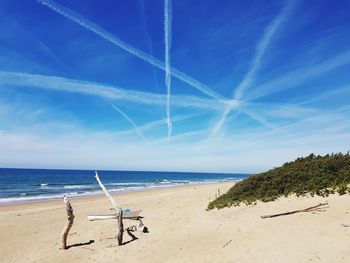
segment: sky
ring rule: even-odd
[[[350,23],[350,1],[254,0],[245,1],[185,0],[106,0],[102,1],[82,0],[69,1],[65,0],[0,0],[0,167],[140,170],[257,173],[311,153],[321,154],[350,151]]]

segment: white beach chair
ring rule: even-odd
[[[110,214],[102,214],[104,215],[99,214],[89,215],[87,216],[89,221],[97,220],[116,219],[117,219],[119,213],[121,209],[117,204],[104,185],[101,181],[97,172],[96,170],[95,172],[95,177],[100,187],[112,204],[113,207],[116,211],[116,213]],[[141,210],[132,210],[127,209],[123,210],[123,219],[139,219]]]

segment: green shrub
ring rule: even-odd
[[[312,195],[327,196],[336,192],[341,195],[349,192],[350,176],[350,157],[349,153],[346,154],[339,153],[322,156],[316,156],[312,154],[304,158],[299,158],[292,162],[285,163],[283,166],[247,178],[237,183],[225,194],[208,204],[208,209],[221,208],[240,205],[241,202],[247,205],[254,204],[259,200],[265,202],[273,201],[282,196],[287,196],[294,193],[298,196]]]

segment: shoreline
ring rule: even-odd
[[[241,181],[241,179],[237,180],[234,179],[230,180],[209,181],[201,182],[190,182],[186,184],[170,185],[163,185],[152,187],[140,187],[139,189],[121,190],[120,191],[116,190],[108,190],[112,196],[117,195],[138,192],[144,192],[154,190],[163,189],[167,189],[183,187],[190,186],[214,184],[227,183],[232,183],[232,186],[237,182]],[[51,197],[49,196],[44,197],[38,196],[28,197],[27,200],[22,200],[26,197],[3,198],[0,198],[0,208],[10,206],[31,204],[51,202],[61,200],[65,195],[63,194],[61,195],[55,195]],[[104,194],[101,190],[94,193],[85,193],[74,195],[66,195],[70,200],[76,200],[104,196]],[[16,199],[6,202],[1,201],[5,199]],[[31,200],[28,198],[33,198]]]

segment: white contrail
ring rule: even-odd
[[[140,11],[141,20],[142,22],[144,35],[146,39],[148,47],[148,51],[152,57],[154,54],[153,47],[151,39],[147,29],[147,21],[146,19],[144,1],[142,0],[138,0]],[[152,68],[154,82],[156,86],[157,92],[160,93],[159,83],[158,79],[157,68],[153,67]]]
[[[258,41],[254,57],[250,65],[250,67],[247,73],[234,92],[234,100],[240,101],[242,97],[244,92],[251,86],[255,79],[257,72],[261,66],[262,58],[270,44],[272,39],[280,25],[288,16],[292,7],[292,1],[288,1],[282,9],[281,11],[270,24],[266,27],[262,38]],[[225,121],[227,116],[232,110],[232,106],[228,104],[226,108],[222,114],[219,121],[214,127],[211,133],[214,135],[220,130]]]
[[[166,125],[166,120],[162,119],[157,119],[159,120],[152,121],[137,127],[143,132],[157,128],[163,126],[165,123]],[[191,118],[196,117],[203,114],[203,112],[199,112],[201,113],[190,114],[188,115],[181,115],[175,116],[172,118],[172,122],[179,122],[190,119]],[[128,134],[132,131],[135,131],[133,130],[124,130],[126,131],[121,131],[117,133],[119,134]]]
[[[282,22],[285,21],[291,10],[293,1],[288,1],[279,14],[265,29],[263,36],[259,41],[256,47],[256,51],[249,70],[237,88],[235,89],[234,96],[238,101],[242,98],[243,94],[251,85],[254,82],[256,74],[260,67],[262,58],[270,44],[272,39],[279,27]]]
[[[219,131],[222,127],[227,117],[227,116],[233,108],[238,107],[239,105],[238,101],[234,100],[233,100],[228,104],[227,104],[225,109],[224,110],[220,119],[214,126],[211,133],[211,136],[215,136]]]
[[[276,126],[270,123],[262,116],[252,111],[245,108],[242,108],[241,111],[253,119],[257,121],[266,127],[281,133],[285,135],[294,139],[296,143],[297,143],[301,146],[303,146],[303,144],[299,142],[299,140],[295,138],[294,137],[294,136],[287,132],[282,128],[278,126]]]
[[[328,60],[321,62],[314,66],[297,70],[279,78],[261,85],[252,91],[247,95],[246,99],[250,101],[281,91],[293,88],[305,83],[306,82],[317,78],[328,72],[332,71],[340,67],[350,64],[350,51],[346,51]]]
[[[123,49],[133,55],[156,67],[160,69],[165,70],[165,64],[161,61],[146,53],[133,47],[125,42],[121,40],[106,30],[91,22],[84,17],[67,8],[60,5],[52,1],[48,0],[38,0],[36,1],[45,6],[67,18],[85,28],[93,32],[99,36],[119,47]],[[192,78],[177,69],[173,68],[171,72],[172,76],[190,85],[205,94],[209,96],[218,100],[225,100],[225,98],[207,86]]]
[[[117,107],[112,103],[110,103],[112,107],[122,115],[134,128],[134,129],[142,139],[146,142],[147,142],[147,141],[142,132],[132,119],[125,113],[120,109]]]
[[[296,104],[299,106],[316,102],[327,99],[327,100],[331,97],[341,94],[345,95],[350,93],[350,85],[346,85],[344,86],[343,86],[334,90],[331,90],[326,92],[307,100],[301,102]]]
[[[152,105],[159,105],[163,106],[163,101],[166,99],[164,95],[153,93],[131,90],[127,90],[108,85],[97,83],[77,80],[54,76],[50,76],[35,74],[31,74],[19,72],[12,72],[0,71],[0,86],[4,87],[17,86],[43,89],[70,92],[93,96],[97,96],[101,98],[114,101],[121,100],[139,104]],[[213,99],[209,99],[192,96],[184,96],[174,95],[172,98],[172,103],[174,106],[186,108],[196,108],[208,110],[221,111],[224,105]]]
[[[170,137],[172,132],[172,125],[170,115],[170,107],[171,85],[171,73],[170,58],[170,54],[172,38],[172,4],[171,0],[164,0],[164,24],[165,46],[165,83],[167,90],[166,110],[166,114],[168,130],[168,137]]]

